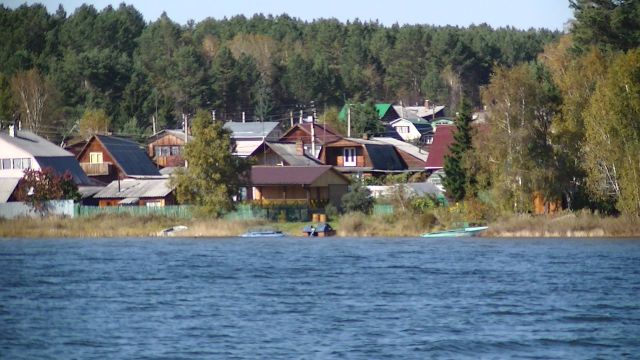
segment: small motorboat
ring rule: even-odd
[[[476,226],[474,227],[466,227],[462,228],[439,231],[426,233],[421,235],[421,237],[469,237],[474,236],[488,228],[487,226]]]
[[[278,230],[272,229],[250,229],[250,230],[246,232],[247,233],[241,235],[241,237],[282,237],[286,236],[283,232]]]
[[[308,225],[303,228],[303,236],[308,237],[323,237],[334,236],[337,232],[327,223],[321,223],[315,226],[313,225]]]

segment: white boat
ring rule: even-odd
[[[474,236],[488,228],[487,226],[478,226],[474,227],[469,227],[440,231],[433,232],[422,234],[421,237],[469,237]]]
[[[241,237],[282,237],[286,235],[281,231],[272,229],[255,229],[251,230],[251,228],[249,231],[244,234],[241,235]]]

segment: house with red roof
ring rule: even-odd
[[[262,205],[277,204],[306,205],[310,207],[324,207],[328,202],[339,208],[342,196],[347,193],[350,180],[331,166],[320,165],[318,166],[253,166],[251,172],[252,200]]]
[[[433,139],[433,143],[430,145],[425,167],[426,171],[433,172],[444,168],[444,164],[445,156],[449,154],[449,147],[454,141],[454,134],[456,130],[456,125],[440,125],[436,127]]]

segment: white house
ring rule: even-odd
[[[417,116],[406,116],[390,122],[390,126],[394,128],[400,137],[405,141],[418,141],[426,144],[430,143],[431,136],[433,133],[433,128],[429,122]]]
[[[35,169],[52,168],[56,173],[61,175],[68,171],[73,177],[74,182],[79,185],[88,185],[92,183],[83,171],[73,154],[37,135],[28,131],[20,131],[11,126],[8,132],[0,132],[0,179],[3,183],[3,193],[8,192],[11,184],[17,185],[18,180],[24,176],[25,169]]]
[[[231,137],[236,141],[236,150],[233,155],[242,157],[246,157],[253,153],[264,141],[275,141],[279,139],[282,133],[278,122],[233,122],[229,121],[224,124],[224,128],[229,130],[232,132]]]

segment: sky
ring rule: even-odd
[[[543,28],[554,30],[562,30],[565,23],[573,17],[568,0],[366,0],[362,1],[334,0],[307,1],[303,0],[211,0],[207,1],[189,0],[168,1],[152,0],[131,0],[126,2],[141,12],[146,21],[155,21],[165,10],[171,19],[181,24],[186,24],[188,20],[200,21],[208,17],[220,19],[242,14],[249,17],[257,13],[279,15],[286,12],[289,16],[309,21],[319,18],[336,18],[344,22],[358,18],[362,21],[377,20],[384,25],[390,26],[396,23],[401,24],[456,25],[466,27],[472,24],[486,23],[495,28],[499,27],[512,26],[520,29]],[[54,12],[61,3],[69,15],[83,3],[93,4],[99,11],[110,4],[115,7],[122,1],[97,0],[92,1],[72,0],[43,1],[27,1],[28,5],[37,2],[45,4],[50,12]],[[25,0],[0,0],[2,4],[10,8],[14,8],[23,4]]]

